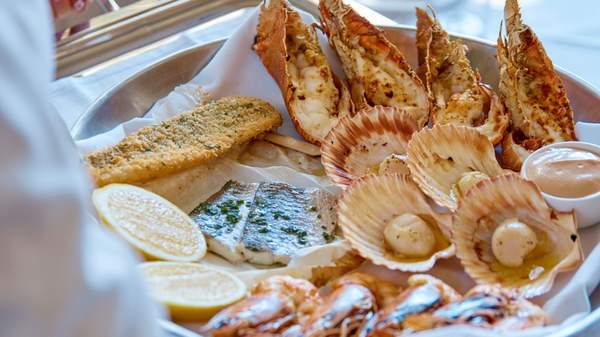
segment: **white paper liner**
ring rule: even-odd
[[[279,89],[252,49],[258,16],[256,10],[227,41],[214,58],[190,83],[176,87],[172,93],[157,102],[144,118],[136,118],[122,124],[103,134],[78,142],[78,146],[82,154],[117,143],[124,136],[146,125],[154,123],[191,108],[202,99],[204,89],[214,98],[231,95],[242,95],[258,97],[270,102],[283,113],[284,122],[278,132],[299,138],[287,114]],[[580,231],[584,249],[588,257],[578,271],[559,275],[552,291],[532,301],[544,306],[554,325],[520,332],[510,332],[511,336],[543,336],[570,324],[590,312],[589,294],[594,290],[600,279],[600,249],[594,249],[600,238],[600,225]],[[337,194],[337,189],[324,177],[301,173],[289,167],[281,166],[270,166],[256,157],[252,166],[241,164],[228,158],[212,165],[206,173],[212,179],[200,179],[190,183],[195,192],[185,198],[188,204],[179,206],[188,210],[217,191],[229,178],[247,182],[264,181],[280,181],[299,186],[321,187]],[[343,255],[349,248],[345,241],[338,241],[324,246],[308,248],[298,252],[287,267],[262,269],[247,263],[234,265],[215,255],[209,254],[202,262],[234,272],[250,285],[260,279],[273,274],[284,273],[300,277],[308,277],[312,266],[329,264],[335,259]],[[463,293],[475,284],[463,270],[457,258],[439,261],[429,273],[443,280]],[[462,326],[455,326],[414,334],[420,336],[501,336],[492,331]],[[367,264],[361,268],[403,285],[410,274],[393,271]],[[581,140],[600,143],[596,132],[598,125],[578,124],[578,133]],[[343,78],[339,62],[323,35],[319,33],[320,42],[335,72]],[[282,163],[290,162],[282,153],[276,153],[273,162]],[[305,22],[315,22],[310,15],[302,13]]]

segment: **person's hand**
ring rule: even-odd
[[[49,0],[52,8],[54,18],[60,18],[68,13],[73,11],[78,12],[82,12],[88,4],[89,0]]]

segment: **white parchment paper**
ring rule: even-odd
[[[136,118],[120,125],[108,132],[79,142],[78,147],[82,153],[105,147],[116,143],[126,135],[146,125],[154,123],[191,108],[205,98],[202,90],[206,90],[211,97],[216,98],[229,95],[243,95],[259,97],[270,102],[283,113],[284,124],[277,132],[298,137],[287,114],[279,89],[251,48],[253,44],[258,15],[255,11],[225,44],[210,63],[189,83],[178,87],[166,97],[158,101],[144,118]],[[218,190],[229,179],[251,182],[258,181],[281,181],[300,186],[323,187],[333,193],[339,193],[325,177],[299,172],[297,167],[286,165],[280,154],[273,154],[279,159],[273,161],[279,165],[271,166],[258,160],[250,160],[251,164],[242,164],[234,159],[225,159],[194,172],[183,173],[179,177],[171,178],[168,184],[158,184],[167,189],[171,188],[169,184],[185,184],[190,191],[187,199],[192,201],[180,206],[186,211]],[[550,293],[532,300],[543,306],[552,319],[553,326],[516,333],[510,332],[514,336],[544,336],[580,318],[590,312],[589,294],[594,290],[600,279],[600,249],[594,247],[600,239],[600,226],[580,230],[580,235],[587,258],[578,271],[559,275]],[[329,264],[332,260],[341,256],[349,249],[344,240],[327,245],[300,250],[287,267],[275,269],[259,269],[249,264],[233,265],[218,256],[210,254],[202,262],[234,271],[249,284],[272,273],[287,273],[298,276],[309,275],[311,266]],[[474,285],[456,258],[439,261],[429,273],[445,281],[463,293]],[[493,331],[464,327],[449,327],[421,333],[418,336],[498,336]],[[367,264],[360,267],[402,285],[410,274],[390,271],[383,268]],[[321,34],[321,44],[335,72],[343,78],[339,62]],[[586,141],[585,134],[596,136],[595,132],[585,131],[579,138]],[[311,16],[303,15],[305,22],[315,22]],[[590,130],[588,125],[583,125],[581,130]]]

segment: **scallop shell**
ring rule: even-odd
[[[425,128],[414,135],[407,148],[408,158],[407,163],[412,176],[422,190],[426,194],[439,204],[453,210],[457,207],[458,198],[452,193],[452,189],[464,173],[475,171],[484,173],[491,178],[505,173],[496,160],[494,148],[491,142],[486,137],[470,127],[454,125],[437,125],[430,129]]]
[[[448,258],[454,255],[455,249],[449,238],[451,222],[451,215],[438,213],[434,211],[423,194],[409,176],[396,174],[387,174],[382,176],[368,175],[353,182],[350,187],[346,189],[338,203],[338,221],[345,237],[351,245],[360,255],[378,265],[384,266],[390,269],[414,272],[430,270],[438,258]],[[386,225],[396,217],[406,213],[412,213],[427,218],[430,225],[435,223],[438,231],[436,249],[430,256],[422,258],[403,258],[391,252],[385,245],[383,232]]]
[[[480,284],[498,283],[508,289],[516,290],[526,297],[538,296],[550,290],[557,273],[576,268],[584,257],[576,229],[575,219],[573,213],[555,213],[546,203],[536,185],[514,174],[497,177],[480,182],[473,188],[461,200],[453,220],[452,239],[457,248],[457,255],[469,275]],[[538,235],[538,247],[526,258],[523,266],[513,268],[503,266],[496,260],[491,249],[491,238],[494,231],[501,222],[511,218],[517,218],[531,228]]]
[[[414,132],[418,130],[417,125],[407,112],[401,109],[389,107],[376,106],[359,111],[355,116],[344,116],[325,138],[321,150],[321,160],[327,174],[336,184],[342,187],[346,187],[354,180],[366,174],[377,173],[378,165],[391,154],[405,154],[408,142]]]

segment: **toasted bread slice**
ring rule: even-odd
[[[303,23],[299,14],[288,6],[285,0],[272,0],[266,5],[262,4],[257,30],[256,43],[254,47],[263,64],[279,86],[290,117],[298,133],[308,141],[319,146],[324,137],[337,122],[339,118],[347,114],[352,113],[353,109],[349,90],[333,73],[319,44],[315,29]]]
[[[454,124],[473,127],[488,138],[495,145],[501,141],[508,126],[509,118],[497,95],[492,90],[481,83],[479,74],[472,68],[466,53],[468,48],[458,39],[450,40],[448,34],[435,17],[431,17],[425,10],[417,8],[417,44],[419,63],[419,73],[424,82],[434,102],[430,118],[433,124]]]
[[[279,126],[282,121],[279,112],[266,101],[250,97],[233,96],[222,98],[216,101],[197,107],[190,111],[177,115],[158,124],[145,127],[129,135],[114,146],[89,154],[86,159],[96,184],[100,186],[112,183],[139,183],[178,172],[206,163],[223,155],[236,146],[247,142],[258,136]]]
[[[576,139],[574,128],[573,112],[561,79],[555,70],[552,62],[547,55],[540,41],[530,27],[524,24],[520,12],[518,0],[507,0],[504,12],[507,36],[503,39],[501,30],[498,42],[497,57],[500,69],[500,77],[499,90],[501,98],[510,114],[511,120],[510,132],[506,136],[503,142],[502,162],[505,167],[515,170],[519,170],[523,160],[529,153],[546,144]]]
[[[322,18],[323,28],[328,37],[330,43],[339,56],[351,87],[352,98],[357,111],[377,105],[400,108],[410,113],[411,117],[416,121],[419,127],[426,125],[429,119],[430,99],[426,89],[420,79],[412,69],[396,46],[387,39],[383,31],[379,29],[340,0],[321,0],[319,4]]]

